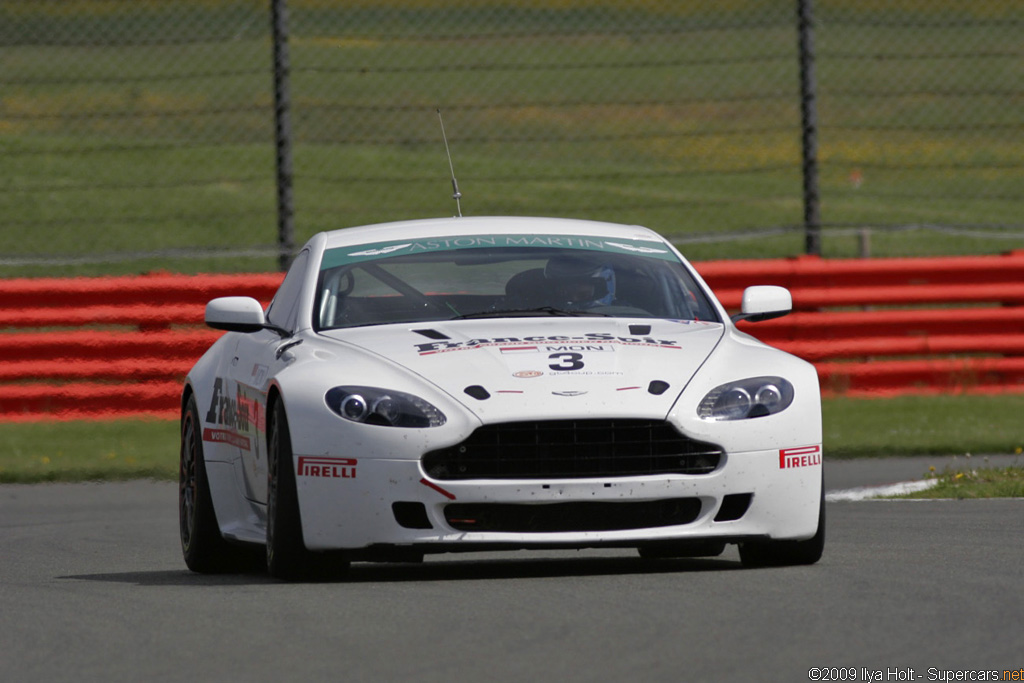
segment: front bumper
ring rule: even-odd
[[[820,444],[795,448],[727,453],[716,471],[702,475],[670,475],[581,479],[433,481],[426,477],[418,460],[337,458],[296,454],[295,461],[304,539],[310,550],[357,549],[373,546],[419,546],[423,551],[502,547],[596,547],[604,545],[628,546],[660,541],[720,539],[728,542],[750,538],[800,540],[812,537],[817,529],[822,480]],[[508,517],[507,530],[494,530],[495,524],[483,524],[484,530],[472,530],[475,522],[452,514],[452,509],[477,512],[492,510]],[[680,503],[687,509],[679,518],[661,516],[655,526],[647,525],[638,510],[679,509]],[[592,517],[597,510],[606,519],[616,519],[614,504],[622,504],[623,517],[631,516],[640,522],[605,523]],[[562,521],[537,523],[519,521],[533,518]],[[573,519],[587,519],[574,527]],[[734,505],[747,499],[750,505]]]

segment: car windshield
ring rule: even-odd
[[[325,252],[319,277],[314,326],[319,330],[382,324],[494,317],[601,316],[719,321],[718,314],[678,258],[660,242],[567,236],[492,235],[488,236],[437,238],[330,249]]]

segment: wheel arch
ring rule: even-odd
[[[282,402],[283,404],[282,391],[279,385],[275,382],[270,384],[267,391],[266,407],[265,411],[268,418],[265,429],[268,431],[266,435],[269,440],[269,429],[270,425],[269,416],[272,415],[276,407],[277,403]]]
[[[196,393],[190,382],[185,382],[181,395],[180,402],[180,416],[183,418],[188,407],[189,399]]]

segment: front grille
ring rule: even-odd
[[[695,520],[701,512],[701,502],[697,497],[638,502],[580,502],[537,504],[506,504],[484,503],[450,504],[445,507],[445,517],[448,524],[456,530],[467,531],[518,533],[540,533],[610,531],[653,528],[686,524]]]
[[[565,420],[494,424],[481,427],[462,443],[425,454],[421,462],[427,475],[438,480],[497,479],[534,479],[616,477],[669,474],[697,475],[710,473],[718,467],[722,454],[720,447],[686,438],[665,421],[622,419],[618,420]]]

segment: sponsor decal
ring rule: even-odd
[[[572,375],[623,375],[616,360],[617,345],[635,339],[631,337],[618,338],[609,343],[606,338],[601,344],[592,340],[591,343],[570,343],[582,337],[551,336],[548,340],[558,343],[533,344],[522,346],[502,346],[499,350],[513,376],[518,378],[543,376],[543,374]],[[640,343],[644,343],[646,339],[639,339]],[[545,374],[544,368],[551,372]]]
[[[514,347],[502,347],[499,349],[502,354],[529,353],[540,351],[538,346],[516,346]]]
[[[545,346],[543,350],[546,352],[579,352],[583,351],[592,352],[614,352],[615,348],[611,345],[579,344],[563,344],[559,345],[553,345]]]
[[[466,341],[438,341],[414,345],[421,356],[445,352],[472,350],[489,347],[499,347],[501,354],[527,353],[531,352],[614,351],[613,345],[651,347],[681,350],[677,341],[659,339],[652,337],[619,337],[606,333],[588,333],[583,335],[572,337],[558,335],[546,336],[487,338],[479,338]],[[551,345],[552,342],[583,342],[577,343]]]
[[[588,393],[587,391],[558,391],[554,392],[551,392],[553,395],[565,397],[574,397],[584,395]]]
[[[314,456],[299,456],[296,475],[304,477],[349,479],[356,478],[357,459],[347,458],[338,458]]]
[[[221,428],[206,428],[202,436],[205,441],[229,444],[245,450],[251,450],[251,437],[258,437],[258,433],[265,429],[265,415],[260,398],[260,393],[237,384],[234,396],[225,390],[226,380],[222,378],[215,378],[212,396],[204,421]]]
[[[262,385],[267,376],[269,369],[267,366],[259,364],[254,364],[251,375],[254,385],[258,386]]]
[[[821,463],[821,446],[819,445],[780,449],[779,454],[780,469],[787,469],[820,465]]]
[[[265,424],[265,420],[256,392],[246,391],[241,385],[237,385],[234,397],[224,391],[225,379],[216,377],[214,384],[213,391],[208,411],[204,422],[220,425],[244,432],[250,432],[254,428],[262,429]]]
[[[413,243],[406,243],[404,244],[394,245],[377,249],[372,249],[355,252],[350,252],[348,256],[377,256],[384,255],[411,247]]]
[[[420,483],[436,491],[442,495],[450,500],[455,500],[456,498],[455,494],[451,493],[440,486],[424,478],[421,478]]]
[[[247,451],[251,450],[251,443],[249,437],[231,431],[219,429],[205,428],[203,432],[203,440],[215,443],[225,443]]]
[[[605,244],[624,250],[638,253],[649,254],[664,254],[668,253],[667,250],[635,246],[614,242],[606,241]]]

